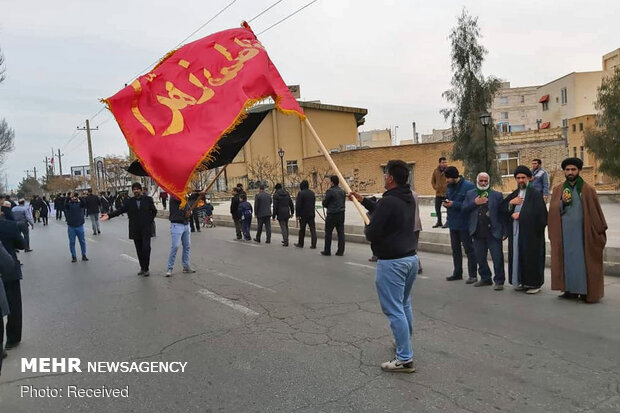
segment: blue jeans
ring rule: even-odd
[[[171,223],[170,229],[171,233],[171,248],[168,261],[168,269],[173,269],[177,251],[181,242],[183,246],[182,259],[183,268],[190,268],[190,249],[191,245],[190,238],[190,224]]]
[[[84,230],[84,226],[81,225],[77,227],[68,226],[69,247],[70,249],[71,255],[74,259],[76,257],[75,240],[76,235],[79,241],[82,256],[86,256],[86,246]]]
[[[491,272],[487,260],[487,251],[490,252],[494,269],[494,276],[493,281],[497,284],[505,284],[505,278],[504,259],[502,247],[502,240],[499,240],[490,235],[488,238],[473,238],[473,244],[477,262],[479,267],[479,271],[482,281],[491,281]]]
[[[411,340],[413,329],[413,313],[411,303],[411,292],[419,267],[419,258],[416,255],[402,258],[389,260],[378,259],[377,263],[376,278],[375,282],[379,300],[383,313],[388,317],[391,329],[396,342],[396,356],[401,361],[410,361],[413,357],[413,350],[411,344]]]

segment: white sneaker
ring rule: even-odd
[[[526,290],[526,294],[536,294],[540,292],[542,290],[539,288],[531,288]]]
[[[395,358],[387,362],[382,363],[381,366],[382,370],[389,372],[412,373],[416,371],[415,367],[413,365],[413,359],[406,362],[402,362],[395,357]]]
[[[172,274],[172,269],[168,269],[165,275],[165,277],[170,277]]]

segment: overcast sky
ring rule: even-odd
[[[482,43],[490,50],[483,71],[511,82],[513,87],[543,84],[570,72],[601,70],[601,55],[620,47],[618,24],[620,1],[535,0],[433,1],[403,0],[319,0],[314,4],[259,37],[287,84],[301,84],[302,99],[369,109],[363,130],[398,126],[397,139],[411,139],[413,120],[422,134],[447,126],[438,111],[447,105],[440,93],[448,88],[451,76],[448,35],[463,7],[478,17],[483,36]],[[31,1],[0,0],[0,47],[5,57],[7,78],[0,86],[0,118],[5,118],[16,133],[15,151],[7,158],[4,166],[10,188],[15,188],[27,170],[43,171],[45,156],[51,157],[51,148],[63,148],[63,173],[71,166],[88,164],[85,132],[75,131],[89,117],[93,127],[100,126],[93,134],[93,155],[126,154],[127,150],[123,136],[107,109],[92,118],[102,107],[98,99],[112,95],[228,4],[232,0],[118,0],[96,1],[83,0]],[[277,0],[237,0],[233,5],[188,41],[192,41],[216,31],[238,26],[241,19],[249,20]],[[251,24],[256,34],[311,0],[284,0]]]

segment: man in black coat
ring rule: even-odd
[[[278,183],[275,187],[276,191],[273,196],[273,219],[277,219],[279,223],[283,240],[282,241],[283,246],[286,247],[289,245],[289,236],[288,221],[294,213],[294,207],[293,202],[288,192],[282,188],[282,185]]]
[[[4,317],[10,314],[7,297],[1,275],[5,273],[14,271],[14,260],[4,247],[0,241],[0,353],[3,353],[0,357],[0,374],[1,376],[2,363],[2,359],[5,358],[7,354],[3,347],[2,343],[4,342]]]
[[[22,335],[22,311],[21,288],[20,281],[22,277],[21,265],[16,254],[16,250],[23,250],[25,247],[25,243],[16,222],[7,220],[0,212],[0,240],[7,251],[13,259],[14,263],[13,271],[9,268],[1,273],[3,283],[10,312],[7,320],[6,331],[7,338],[6,343],[6,349],[10,349],[18,346],[21,341]]]
[[[254,241],[260,243],[261,241],[262,228],[265,227],[266,235],[266,243],[270,243],[271,237],[271,225],[270,220],[272,212],[271,208],[272,204],[272,198],[270,194],[265,191],[265,185],[259,185],[259,193],[255,194],[254,207],[254,214],[257,219],[257,232]]]
[[[109,214],[103,214],[101,220],[106,221],[122,214],[127,213],[129,221],[129,236],[134,242],[141,269],[137,274],[146,277],[150,276],[149,269],[151,246],[151,238],[153,235],[154,220],[157,213],[152,197],[142,194],[142,187],[140,183],[134,182],[132,186],[133,197],[127,198],[121,207],[115,211]]]
[[[339,180],[338,176],[334,175],[330,177],[332,185],[326,192],[322,204],[327,210],[325,222],[325,242],[324,249],[320,254],[326,256],[331,256],[331,250],[332,234],[335,227],[338,238],[338,247],[336,253],[337,256],[341,256],[344,254],[345,244],[344,224],[345,218],[345,201],[346,195],[344,191],[339,185]]]
[[[101,204],[100,198],[94,194],[93,195],[92,189],[88,189],[88,195],[84,199],[87,215],[90,219],[93,232],[93,236],[101,233],[99,223],[99,216]]]
[[[307,180],[303,180],[300,184],[300,189],[296,199],[296,217],[300,224],[298,243],[293,245],[299,248],[303,248],[304,244],[305,232],[306,225],[308,225],[311,233],[311,249],[316,249],[317,239],[315,220],[315,204],[316,200],[315,193],[309,189],[309,184]]]
[[[236,186],[232,190],[232,195],[230,207],[230,212],[234,223],[236,234],[236,240],[242,240],[241,227],[241,221],[238,210],[239,204],[240,203],[239,198],[239,190]]]

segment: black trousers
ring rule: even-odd
[[[163,204],[163,209],[166,210],[167,204],[167,198],[161,198],[162,206]]]
[[[190,227],[192,232],[196,231],[200,232],[200,220],[198,212],[195,208],[190,217]]]
[[[338,240],[338,247],[336,253],[340,254],[344,254],[345,244],[344,223],[345,215],[345,211],[337,213],[327,214],[325,222],[325,243],[324,252],[331,253],[332,234],[335,227],[337,232]]]
[[[263,225],[265,227],[266,239],[267,242],[270,242],[271,238],[271,225],[270,216],[267,216],[263,217],[258,217],[257,220],[257,226],[256,239],[260,241],[262,232]]]
[[[317,237],[315,221],[315,217],[305,218],[301,217],[300,220],[300,225],[299,234],[298,245],[303,246],[304,244],[305,233],[306,225],[308,225],[310,231],[311,237],[311,247],[316,247],[317,241]]]
[[[237,239],[241,239],[242,238],[242,234],[241,232],[242,228],[241,221],[239,218],[233,216],[233,219],[235,227],[236,233],[236,237]]]
[[[16,280],[14,281],[10,281],[4,282],[4,286],[10,311],[7,320],[6,329],[7,343],[16,343],[21,341],[22,337],[22,305],[20,280]]]
[[[144,237],[146,238],[134,239],[134,242],[139,261],[140,265],[142,271],[149,271],[150,258],[151,248],[151,237]]]
[[[442,196],[436,196],[435,199],[435,210],[438,224],[442,225],[442,217],[441,210],[442,204],[445,200],[446,198]]]
[[[56,218],[57,220],[61,220],[62,218],[62,212],[64,212],[60,209],[56,209]]]

